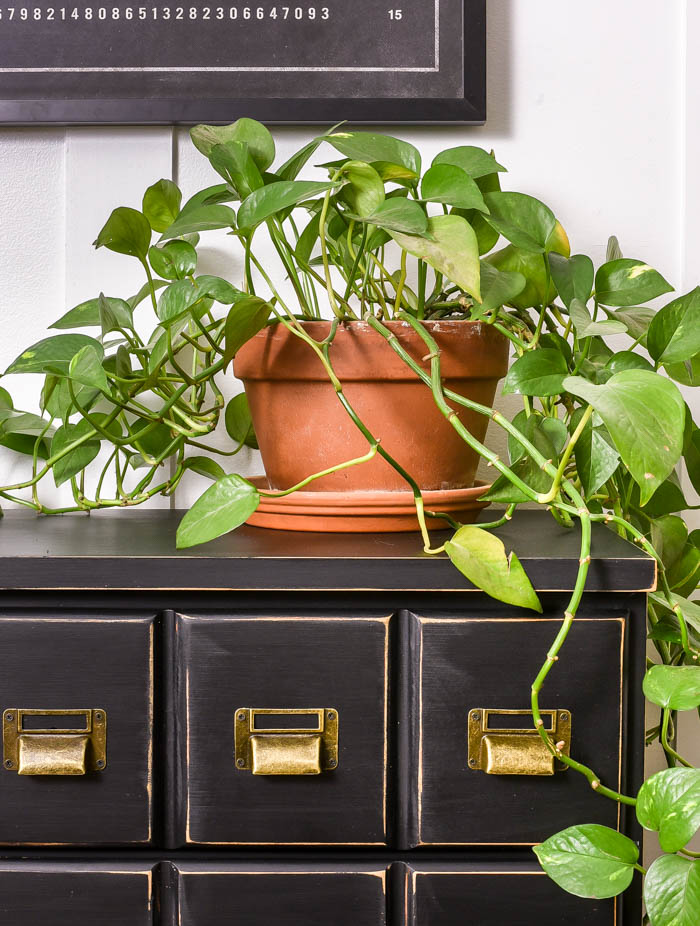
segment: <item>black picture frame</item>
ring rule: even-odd
[[[271,96],[251,98],[219,93],[209,97],[198,89],[199,97],[186,90],[188,76],[174,75],[181,84],[166,95],[149,94],[127,95],[119,92],[119,77],[108,71],[101,71],[99,79],[86,74],[85,84],[93,83],[89,93],[61,93],[57,71],[49,71],[42,74],[12,73],[11,87],[0,72],[0,124],[25,125],[49,124],[82,125],[132,124],[137,125],[215,123],[227,123],[245,115],[270,124],[331,124],[341,119],[357,124],[484,124],[486,117],[486,0],[439,0],[441,17],[443,9],[450,15],[446,29],[451,43],[455,43],[455,33],[448,28],[460,12],[463,25],[459,33],[462,37],[463,70],[455,69],[453,55],[449,56],[452,73],[458,72],[463,81],[461,87],[455,85],[449,94],[428,97],[382,96],[364,97],[357,94],[344,97],[321,95],[307,98]],[[80,0],[84,8],[93,0]],[[388,79],[382,75],[371,80]]]

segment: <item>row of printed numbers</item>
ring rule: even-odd
[[[192,7],[143,7],[55,8],[18,8],[14,7],[0,8],[0,20],[39,21],[104,20],[198,20],[238,20],[245,21],[270,19],[275,20],[330,20],[330,8],[276,6],[266,9],[262,7]]]

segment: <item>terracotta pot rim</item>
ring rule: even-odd
[[[464,319],[446,318],[444,319],[424,319],[419,321],[427,327],[438,326],[480,326],[489,327],[481,319]],[[339,328],[357,327],[374,330],[368,321],[361,319],[344,319],[339,324]],[[331,320],[327,319],[299,319],[300,324],[304,327],[320,325],[330,328]],[[387,327],[399,326],[410,330],[414,330],[409,322],[399,319],[384,319],[380,322]],[[284,322],[276,320],[270,327],[276,328]]]
[[[472,380],[498,380],[507,373],[510,342],[492,327],[479,320],[449,319],[424,322],[440,348],[443,378],[454,383]],[[328,375],[318,357],[304,341],[279,322],[261,330],[242,346],[234,361],[234,372],[241,380],[328,381]],[[330,347],[330,359],[339,378],[344,382],[417,382],[417,376],[394,351],[392,347],[365,320],[342,322]],[[407,321],[393,320],[385,323],[407,352],[428,372],[427,345]],[[308,320],[300,324],[319,342],[330,330],[331,320]]]
[[[262,497],[260,505],[247,522],[250,526],[299,531],[353,532],[370,530],[374,532],[405,532],[419,530],[413,494],[410,490],[385,490],[357,489],[314,492],[306,489],[289,496],[273,497]],[[480,498],[491,487],[478,480],[474,487],[423,491],[424,502],[432,510],[447,513],[466,523],[471,523],[489,503]],[[449,525],[441,519],[428,518],[429,529],[449,529]],[[251,482],[260,488],[265,488],[267,484],[266,476],[251,477]]]

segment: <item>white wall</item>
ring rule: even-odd
[[[700,184],[697,171],[700,149],[700,60],[686,51],[700,43],[700,7],[685,0],[625,0],[615,3],[608,0],[490,0],[489,5],[489,119],[486,127],[406,128],[392,129],[420,146],[428,160],[441,147],[469,142],[493,149],[511,171],[504,183],[539,196],[553,207],[569,234],[574,252],[585,251],[602,261],[607,236],[617,234],[627,255],[645,258],[685,292],[700,277]],[[104,128],[0,129],[0,219],[3,239],[0,249],[0,370],[67,308],[104,290],[108,295],[130,295],[141,283],[134,260],[91,248],[91,243],[112,208],[118,205],[138,206],[144,187],[163,176],[174,178],[188,195],[216,178],[189,142],[185,128]],[[211,236],[202,251],[202,269],[236,275],[238,267],[224,236]],[[39,384],[17,376],[9,385],[19,405],[33,405]],[[276,130],[280,157],[301,143],[311,130],[287,128]],[[0,484],[20,469],[15,456],[0,452]],[[203,487],[189,484],[177,499],[186,505]],[[241,463],[246,473],[260,468],[251,455]],[[700,396],[690,397],[700,417]]]

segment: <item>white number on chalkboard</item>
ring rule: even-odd
[[[396,21],[402,20],[403,16],[403,9],[390,9],[389,12],[389,18]]]
[[[187,7],[132,6],[47,8],[35,7],[0,7],[0,21],[22,22],[47,20],[101,22],[110,21],[144,21],[148,19],[170,21],[224,20],[227,16],[232,21],[244,20],[252,27],[255,21],[264,22],[268,20],[327,21],[331,18],[329,7],[304,6],[259,6],[203,7],[193,6]],[[391,18],[401,19],[401,10],[391,10]]]

